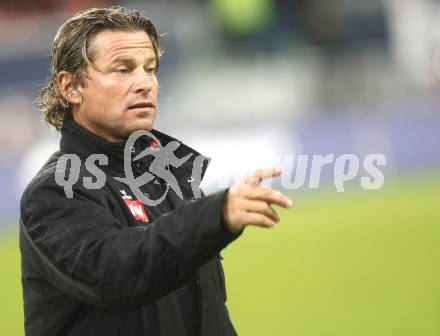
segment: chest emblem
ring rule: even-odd
[[[147,214],[144,208],[143,203],[139,200],[133,200],[131,196],[126,194],[125,190],[120,190],[121,194],[122,194],[122,198],[132,214],[135,218],[135,220],[141,221],[148,224],[149,220]]]

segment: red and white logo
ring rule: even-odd
[[[154,151],[160,150],[159,149],[161,146],[161,142],[157,139],[152,139],[148,141],[147,146],[149,148]]]
[[[139,220],[145,223],[148,223],[149,221],[147,214],[141,201],[139,200],[132,200],[132,197],[126,194],[125,190],[120,190],[121,194],[122,192],[122,197],[125,203],[135,218],[135,220]]]
[[[134,216],[136,220],[140,220],[145,223],[148,223],[148,217],[141,201],[139,200],[131,200],[125,199],[124,201],[126,205],[127,205],[131,212]]]

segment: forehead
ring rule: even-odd
[[[92,40],[90,44],[90,54],[94,60],[109,61],[119,56],[136,56],[140,55],[149,56],[155,56],[153,44],[148,34],[144,31],[114,31],[106,30],[99,33]]]

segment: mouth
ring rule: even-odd
[[[139,102],[135,104],[129,106],[128,109],[131,110],[137,109],[138,110],[147,110],[156,108],[154,103],[145,101],[146,102]]]

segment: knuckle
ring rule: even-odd
[[[246,184],[253,184],[258,183],[258,178],[254,177],[247,177],[245,181]]]
[[[272,214],[273,211],[269,204],[266,203],[264,207],[264,211],[267,213]]]
[[[243,186],[239,186],[239,188],[238,186],[235,192],[235,195],[238,197],[243,197],[243,196],[245,193],[247,189],[247,188]]]
[[[265,187],[261,187],[261,185],[259,188],[259,192],[262,196],[267,197],[270,193],[270,188]]]
[[[259,202],[258,204],[258,208],[261,212],[265,212],[267,210],[266,203],[264,202]]]

